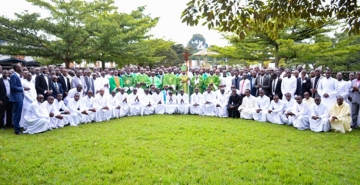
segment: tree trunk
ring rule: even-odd
[[[70,68],[70,63],[72,63],[68,60],[65,60],[65,68],[68,69]]]
[[[275,52],[274,56],[275,54],[274,58],[275,57],[274,61],[275,63],[275,67],[278,68],[279,67],[279,63],[280,59],[278,55],[279,47],[276,43],[275,48]]]
[[[102,65],[101,69],[102,67],[102,70],[105,70],[105,61],[101,61]]]

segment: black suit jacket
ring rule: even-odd
[[[37,94],[40,94],[44,95],[44,98],[47,98],[47,95],[43,93],[46,91],[51,90],[52,90],[52,86],[51,85],[52,81],[51,80],[48,76],[42,74],[38,75],[35,79],[35,86]],[[49,87],[45,80],[46,77],[48,79]]]
[[[68,92],[71,88],[71,86],[70,81],[68,77],[64,77],[63,75],[59,75],[58,82],[59,83],[61,84],[63,91],[64,92]],[[67,81],[65,81],[65,78],[67,78]],[[66,85],[67,83],[67,87]]]
[[[278,79],[275,89],[275,94],[278,95],[279,99],[282,99],[283,93],[282,95],[281,88],[281,81],[282,83],[281,79]],[[276,80],[271,79],[270,94],[272,94],[272,90],[273,84],[275,81]]]
[[[270,92],[270,78],[266,75],[263,76],[263,80],[262,89],[264,90],[264,94],[268,96],[269,96]],[[262,76],[258,76],[255,81],[255,88],[259,83],[260,85],[260,77]],[[256,94],[257,96],[258,94],[258,88]]]
[[[231,106],[231,105],[235,107],[236,108],[237,108],[241,105],[242,99],[240,95],[236,94],[235,96],[231,95],[229,98],[227,107]]]
[[[305,81],[307,82],[303,83],[302,79],[300,78],[297,79],[297,88],[295,94],[295,95],[300,96],[303,98],[304,97],[304,93],[307,92],[308,92],[311,97],[311,91],[310,93],[311,85],[311,80],[309,78],[305,77]]]
[[[5,102],[9,101],[8,97],[6,95],[7,91],[6,93],[6,88],[4,83],[4,79],[2,78],[0,78],[0,100],[4,102]]]

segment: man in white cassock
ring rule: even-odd
[[[288,68],[286,71],[286,77],[285,75],[282,79],[281,86],[281,90],[282,94],[286,94],[288,93],[292,96],[290,97],[293,98],[296,91],[297,85],[297,79],[291,75],[291,72]],[[287,97],[283,96],[283,100],[287,99],[285,98]]]
[[[92,118],[87,111],[83,106],[81,101],[80,100],[80,93],[76,93],[74,96],[74,98],[70,99],[67,106],[69,109],[73,119],[73,122],[70,122],[70,126],[77,126],[81,123],[89,123],[89,119],[90,121]]]
[[[321,100],[326,106],[331,107],[336,101],[336,96],[338,95],[339,91],[339,86],[338,81],[331,77],[331,71],[329,70],[327,70],[325,74],[325,78],[322,79],[319,83],[317,91],[321,98]]]
[[[116,97],[117,101],[119,104],[121,108],[120,109],[120,117],[128,116],[130,113],[130,107],[127,101],[128,95],[125,90],[124,88],[120,88],[120,92],[118,93],[117,93]]]
[[[305,92],[304,95],[303,102],[308,104],[310,108],[311,107],[315,104],[314,98],[312,98],[308,92]]]
[[[22,133],[34,134],[44,132],[51,129],[50,124],[50,118],[48,112],[40,105],[43,103],[44,99],[43,95],[39,94],[36,99],[33,103],[31,103],[29,108],[24,116],[25,118],[25,123],[27,126],[26,130]]]
[[[83,88],[81,84],[79,84],[75,87],[77,88],[73,88],[68,91],[68,94],[64,100],[65,105],[67,105],[70,99],[74,98],[75,94],[79,93],[80,94],[79,98],[81,99],[81,98],[83,94]]]
[[[150,96],[149,89],[145,89],[144,94],[142,98],[143,100],[142,99],[143,109],[143,115],[150,115],[154,113],[154,109],[155,110],[153,105],[155,104],[153,100],[153,98],[151,94]]]
[[[128,99],[127,100],[130,106],[130,111],[129,116],[133,116],[140,115],[142,116],[142,105],[143,104],[139,103],[143,101],[139,101],[142,99],[140,95],[137,94],[137,90],[138,89],[134,88],[132,93],[128,95]]]
[[[285,100],[281,101],[283,102],[283,113],[281,115],[281,119],[282,123],[286,124],[290,124],[291,125],[287,115],[287,113],[291,112],[296,103],[294,99],[292,99],[292,95],[291,97],[290,93],[286,93],[288,94],[285,94]]]
[[[266,116],[268,112],[268,109],[270,105],[270,98],[264,94],[264,90],[263,89],[259,89],[259,95],[256,99],[255,104],[255,109],[252,116],[255,121],[264,122],[266,122]]]
[[[309,106],[307,103],[303,103],[302,100],[301,96],[296,96],[295,101],[296,99],[296,102],[292,110],[285,115],[288,117],[288,125],[292,125],[299,130],[304,130],[309,129],[310,125],[309,124],[309,119],[311,115],[311,111]]]
[[[181,89],[179,94],[177,96],[178,105],[177,108],[177,113],[180,114],[188,114],[189,112],[189,98],[188,94],[184,93],[184,91],[185,90]]]
[[[41,106],[43,106],[44,109],[48,111],[47,112],[50,118],[49,126],[53,129],[55,129],[59,128],[64,127],[64,125],[68,124],[67,120],[65,120],[63,116],[61,114],[59,110],[57,110],[54,104],[54,97],[50,96],[48,96],[47,101],[44,101]]]
[[[108,98],[108,105],[111,112],[111,118],[120,118],[120,112],[121,106],[120,106],[117,98],[116,95],[117,94],[115,90],[114,91],[113,90]]]
[[[65,105],[63,99],[63,95],[61,94],[57,94],[56,100],[55,98],[53,105],[54,104],[56,110],[58,110],[66,121],[65,120],[66,124],[64,126],[69,124],[73,122],[73,119],[71,113],[70,115],[70,110]]]
[[[195,92],[191,95],[191,101],[190,110],[190,114],[194,114],[201,115],[202,111],[202,108],[204,101],[203,95],[200,92],[199,94],[199,89],[197,88],[195,88]]]
[[[311,116],[309,120],[310,125],[310,129],[315,132],[322,132],[322,131],[326,132],[330,130],[329,115],[329,108],[322,103],[321,102],[321,98],[319,97],[315,97],[315,103],[311,108]]]
[[[27,110],[30,106],[31,103],[35,101],[37,96],[34,82],[32,81],[32,77],[31,73],[28,73],[25,79],[22,79],[21,83],[22,83],[23,88],[28,88],[31,90],[25,91],[24,92],[24,98],[23,102],[22,113],[21,115],[25,115],[27,111]],[[21,116],[21,117],[19,124],[21,128],[22,126],[25,130],[26,129],[25,120],[24,116]]]
[[[177,106],[177,97],[173,95],[172,91],[169,91],[167,96],[166,97],[165,112],[165,114],[174,114],[176,112],[178,104]]]
[[[224,85],[221,87],[225,88],[225,92],[226,92],[230,91],[232,83],[232,79],[234,79],[230,76],[227,76],[226,71],[224,70],[222,75],[220,77],[221,84]]]
[[[280,99],[279,101],[279,96],[275,94],[273,97],[273,100],[272,100],[268,109],[268,111],[266,115],[266,118],[268,122],[278,124],[284,124],[281,119],[281,116],[283,112],[284,105],[282,101]]]
[[[336,76],[338,83],[338,87],[339,89],[337,97],[338,96],[342,96],[344,98],[345,102],[350,104],[352,103],[348,101],[349,91],[349,89],[351,85],[352,84],[348,82],[350,81],[345,81],[344,82],[342,73],[337,73],[337,76]]]
[[[92,123],[90,122],[95,121],[99,122],[102,120],[101,117],[101,113],[98,108],[94,96],[93,98],[93,94],[92,90],[90,90],[86,93],[88,94],[82,98],[81,101],[81,107],[85,110],[87,111],[88,116],[85,117],[86,120],[83,121],[86,123]]]
[[[108,103],[108,95],[105,94],[105,90],[104,89],[100,89],[98,94],[95,97],[95,101],[98,111],[100,114],[100,120],[95,119],[96,122],[109,121],[111,117],[111,113],[112,113],[109,108]]]
[[[207,87],[206,92],[203,93],[204,101],[203,107],[203,111],[202,115],[205,116],[215,116],[216,114],[215,115],[216,96],[214,92],[212,92],[210,87]]]
[[[165,107],[163,94],[161,92],[159,88],[155,88],[155,93],[153,94],[152,95],[154,103],[154,114],[164,114],[165,112]]]
[[[242,102],[238,109],[240,113],[240,118],[245,119],[253,119],[253,113],[255,108],[255,104],[256,98],[250,94],[250,90],[248,89],[246,90],[245,91],[245,97],[243,97]]]
[[[224,117],[224,118],[228,117],[227,105],[228,103],[229,97],[226,93],[225,95],[225,89],[223,88],[221,88],[220,91],[216,96],[215,113],[217,117]]]
[[[143,96],[145,94],[144,90],[141,86],[140,82],[138,82],[135,87],[137,90],[137,94],[141,96]]]
[[[95,93],[97,94],[99,93],[101,89],[103,89],[105,94],[105,95],[109,95],[110,91],[109,93],[110,90],[109,87],[110,87],[109,83],[109,79],[106,75],[105,72],[101,72],[101,76],[98,78],[97,79],[99,84],[100,90],[97,92]]]

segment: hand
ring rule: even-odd
[[[326,92],[323,96],[326,98],[330,97],[329,96]]]
[[[337,118],[334,116],[332,116],[331,119],[331,121],[335,121]]]
[[[206,104],[210,104],[210,102],[206,101]]]
[[[104,108],[102,109],[109,110],[108,106],[104,106],[106,107],[102,107]]]
[[[64,111],[63,114],[70,114],[70,111]]]
[[[68,95],[68,92],[64,92],[65,95]]]
[[[217,107],[221,107],[218,103],[216,106]]]
[[[96,109],[94,108],[90,109],[89,110],[89,111],[96,112]]]
[[[110,85],[106,84],[103,86],[107,87]]]
[[[258,114],[261,110],[262,109],[257,109],[256,111]]]
[[[149,102],[150,103],[146,106],[151,107],[151,103]]]
[[[86,110],[85,110],[80,113],[87,115],[88,115],[88,114]]]
[[[3,103],[4,102],[0,101],[0,105],[3,105]]]
[[[117,106],[116,109],[120,109],[121,107],[122,106]]]
[[[61,119],[62,121],[63,117],[64,116],[59,115],[55,116],[55,118],[60,119]]]
[[[194,106],[198,106],[200,104],[195,103]]]
[[[162,104],[161,101],[161,99],[158,103],[158,104]]]
[[[31,89],[27,87],[26,88],[25,86],[24,91],[29,91]]]
[[[54,117],[54,113],[50,113],[49,115],[50,117]]]
[[[351,103],[352,101],[352,97],[348,97],[348,99]]]
[[[359,91],[359,88],[355,86],[354,86],[352,90],[354,92],[355,91]]]
[[[272,112],[272,110],[268,110],[268,113],[271,114]]]
[[[120,87],[119,87],[115,89],[118,91],[120,91]]]
[[[233,106],[229,106],[230,109],[233,109],[235,107]]]

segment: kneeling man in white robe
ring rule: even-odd
[[[54,129],[62,127],[67,124],[66,121],[59,111],[60,110],[57,110],[54,104],[54,97],[50,96],[49,95],[46,102],[45,100],[42,104],[43,108],[47,111],[50,117],[50,126],[53,130]]]
[[[100,89],[98,94],[95,97],[95,101],[98,109],[101,116],[100,120],[95,120],[96,122],[109,121],[111,117],[111,113],[112,113],[109,108],[108,103],[108,95],[106,94],[104,89]]]
[[[255,105],[255,112],[253,114],[253,119],[256,121],[262,122],[266,122],[266,114],[268,113],[268,109],[270,104],[270,98],[264,94],[264,90],[263,89],[259,89],[259,97],[256,98]]]
[[[134,116],[141,115],[141,117],[143,112],[142,109],[142,103],[141,105],[142,100],[141,96],[137,94],[138,89],[134,88],[132,94],[129,94],[128,97],[128,102],[130,105],[130,111],[129,115]]]
[[[177,113],[182,114],[188,114],[189,112],[189,95],[185,93],[183,89],[181,89],[180,92],[181,93],[177,95],[178,106],[177,107]]]
[[[118,100],[117,102],[116,94],[117,94],[115,90],[114,91],[113,90],[108,98],[108,105],[111,112],[111,119],[114,118],[118,118],[120,117],[120,113],[121,105],[120,107]]]
[[[290,126],[291,124],[295,127],[300,130],[304,130],[309,129],[310,125],[309,124],[309,120],[311,113],[310,108],[307,103],[303,103],[302,100],[301,96],[296,96],[295,101],[296,99],[296,103],[294,106],[292,111],[288,113],[287,114],[289,122],[288,123]]]
[[[207,87],[206,92],[203,93],[204,100],[203,111],[202,115],[205,116],[215,116],[215,110],[216,96],[215,94],[210,87]]]
[[[194,114],[201,115],[202,111],[202,107],[204,102],[203,97],[203,96],[200,92],[199,94],[199,89],[197,88],[195,88],[195,93],[192,94],[191,97],[190,114]]]
[[[283,112],[283,108],[284,106],[282,101],[280,100],[279,99],[278,95],[274,95],[268,110],[268,113],[266,114],[266,118],[268,122],[278,124],[284,124],[281,119],[281,116]]]
[[[38,95],[36,99],[33,103],[31,103],[29,108],[24,116],[25,120],[25,124],[27,125],[27,129],[22,133],[34,134],[44,132],[51,129],[50,124],[50,118],[48,113],[45,109],[41,104],[43,103],[44,99],[43,95]]]
[[[315,103],[311,108],[311,117],[309,120],[310,125],[310,129],[315,132],[322,132],[322,131],[326,132],[330,130],[329,115],[329,110],[325,104],[321,103],[321,97],[315,97]]]
[[[73,118],[73,123],[70,123],[70,126],[77,126],[81,123],[86,123],[92,118],[87,111],[82,105],[82,103],[80,100],[80,93],[76,93],[73,98],[70,99],[67,106],[69,109]]]
[[[296,103],[294,99],[292,99],[292,97],[290,93],[286,93],[285,96],[285,100],[283,100],[283,104],[284,108],[282,116],[281,114],[281,119],[282,123],[289,125],[292,125],[292,122],[288,120],[290,119],[288,118],[292,118],[286,115],[291,112]]]
[[[93,121],[99,121],[101,120],[101,116],[100,112],[97,108],[96,102],[95,101],[95,97],[94,99],[92,90],[90,90],[87,92],[87,96],[84,97],[80,100],[82,105],[81,105],[84,110],[86,110],[89,116],[86,117],[87,120],[84,120],[85,123],[89,123]]]
[[[154,103],[154,109],[155,109],[154,113],[157,114],[164,114],[165,112],[165,107],[163,94],[161,93],[160,89],[156,88],[155,89],[155,93],[153,94],[152,95]]]
[[[219,93],[216,96],[217,104],[216,102],[215,108],[215,112],[217,117],[228,117],[227,105],[229,100],[229,96],[225,93],[225,89],[223,88],[221,88]]]
[[[176,96],[173,95],[172,91],[169,91],[168,95],[166,97],[165,113],[166,114],[174,114],[176,112],[177,108],[178,104],[177,106],[177,100]]]
[[[256,98],[250,94],[250,90],[248,89],[246,90],[245,91],[245,95],[242,100],[242,104],[240,105],[238,109],[240,113],[240,118],[245,119],[253,119],[253,114],[255,107],[255,102]]]
[[[152,95],[149,94],[149,89],[145,89],[144,94],[142,98],[143,98],[142,105],[143,103],[143,115],[150,115],[154,113],[154,109],[155,110],[153,105],[154,105],[153,99]]]
[[[124,88],[120,88],[120,93],[117,93],[116,97],[117,101],[119,104],[121,108],[120,109],[120,117],[128,116],[130,113],[130,107],[127,101],[128,95],[125,91],[125,89]]]
[[[72,122],[73,119],[70,113],[70,110],[65,105],[63,99],[63,95],[61,94],[57,94],[57,96],[55,100],[54,99],[54,103],[55,109],[59,111],[66,121],[65,120],[65,125],[63,126],[67,125]]]

